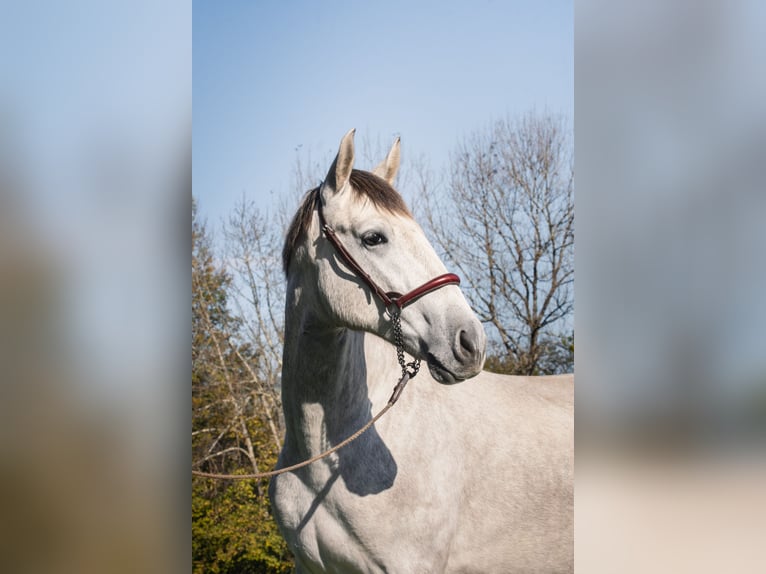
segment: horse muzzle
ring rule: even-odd
[[[475,319],[457,330],[451,345],[451,357],[448,353],[446,358],[440,358],[436,353],[429,351],[424,354],[431,374],[434,379],[443,384],[453,384],[474,377],[482,370],[485,358],[486,344],[486,335],[480,322]]]

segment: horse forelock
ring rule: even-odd
[[[358,170],[352,170],[349,180],[354,197],[368,200],[376,207],[392,214],[403,215],[411,218],[412,216],[403,199],[399,193],[383,179],[369,172]],[[311,222],[314,207],[321,186],[317,186],[306,193],[288,229],[282,254],[283,270],[287,276],[292,255],[307,232]]]
[[[367,199],[376,207],[390,213],[412,217],[410,212],[400,194],[386,181],[380,177],[370,172],[358,170],[352,170],[350,177],[350,181],[351,187],[357,198],[363,199]]]

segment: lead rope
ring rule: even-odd
[[[417,359],[409,363],[405,363],[400,315],[400,310],[393,305],[389,311],[392,321],[398,361],[402,370],[402,376],[395,386],[391,396],[383,409],[361,428],[340,443],[324,452],[298,464],[267,472],[246,474],[226,474],[210,473],[196,470],[192,470],[192,475],[209,478],[238,480],[267,478],[302,468],[326,457],[352,442],[364,433],[378,421],[397,401],[408,381],[418,373],[421,361]]]

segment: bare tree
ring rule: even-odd
[[[512,367],[506,369],[522,374],[533,374],[566,368],[572,365],[552,366],[549,354],[560,340],[563,347],[573,346],[573,338],[561,334],[571,329],[574,271],[573,251],[574,237],[573,159],[570,136],[562,120],[530,113],[517,121],[499,120],[490,129],[476,132],[463,140],[452,155],[449,178],[441,191],[432,177],[421,165],[420,190],[428,230],[448,261],[461,272],[468,297],[481,320],[492,327],[491,338]]]
[[[218,472],[229,472],[244,467],[252,473],[273,465],[281,445],[281,429],[278,422],[279,402],[268,377],[269,367],[268,349],[263,345],[250,343],[242,327],[248,323],[231,313],[229,307],[232,279],[231,273],[216,261],[204,224],[198,220],[193,205],[192,222],[192,380],[193,421],[192,444],[194,465]],[[264,494],[258,484],[259,495]]]
[[[268,213],[260,211],[253,202],[243,198],[235,207],[224,228],[226,264],[228,272],[232,278],[230,303],[241,322],[242,343],[247,346],[255,360],[243,362],[254,385],[265,414],[270,413],[278,404],[277,390],[280,376],[284,333],[283,321],[284,285],[281,270],[281,229]],[[273,431],[277,432],[275,425],[270,421]]]

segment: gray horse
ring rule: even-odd
[[[513,377],[482,372],[486,335],[456,284],[448,284],[421,297],[401,311],[401,344],[406,354],[429,365],[407,386],[396,406],[355,441],[322,460],[271,479],[270,496],[280,529],[295,555],[297,572],[482,573],[573,571],[573,376]],[[287,291],[282,386],[286,436],[277,468],[299,463],[332,447],[366,424],[386,403],[402,372],[396,361],[395,333],[390,308],[375,295],[371,283],[402,294],[447,271],[392,185],[399,166],[398,139],[384,161],[371,172],[354,170],[354,129],[345,136],[324,183],[307,194],[289,229],[283,254]],[[325,221],[370,281],[360,276],[322,231]]]

